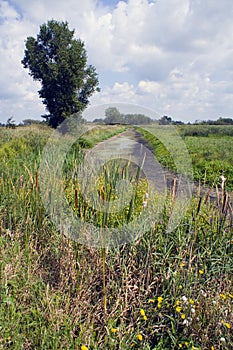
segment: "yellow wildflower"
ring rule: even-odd
[[[184,347],[183,346],[180,342],[178,346],[180,347],[178,348],[180,348]]]
[[[116,333],[117,332],[117,328],[112,328],[111,331],[112,333]]]
[[[162,305],[159,303],[157,305],[158,308],[161,308]]]
[[[159,304],[161,304],[164,299],[163,297],[159,296],[157,299]]]
[[[211,346],[211,350],[214,350],[216,348],[213,346]]]
[[[82,345],[81,348],[81,350],[89,350],[87,349],[89,348],[84,345]]]
[[[229,330],[231,327],[230,323],[225,323],[225,325]]]
[[[200,275],[204,274],[204,271],[200,269],[199,272]]]
[[[177,306],[176,309],[177,312],[180,313],[182,308],[179,306]]]
[[[142,342],[143,338],[142,334],[138,334],[137,337],[140,342],[141,340]]]
[[[143,318],[146,322],[147,320],[148,319],[146,315],[144,315]]]
[[[148,302],[150,303],[154,303],[156,301],[153,299],[149,299]]]
[[[186,315],[185,314],[181,314],[181,318],[184,319],[186,318]]]
[[[187,341],[184,343],[186,347],[187,345],[188,347],[189,343]]]
[[[233,295],[230,293],[228,293],[228,296],[233,299]]]
[[[220,292],[220,297],[225,300],[227,298],[225,294],[221,293]]]
[[[189,300],[190,304],[194,305],[192,304],[194,304],[194,300],[190,298]]]
[[[140,309],[140,312],[141,316],[145,316],[145,311],[142,309]]]

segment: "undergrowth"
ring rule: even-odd
[[[232,287],[233,245],[232,211],[231,200],[227,193],[219,191],[219,199],[213,203],[207,196],[193,198],[179,225],[170,233],[166,229],[172,208],[173,194],[168,193],[161,216],[147,232],[140,232],[137,239],[130,243],[110,249],[91,248],[71,240],[54,226],[44,208],[40,197],[38,177],[39,157],[51,131],[24,128],[22,132],[16,128],[3,135],[4,139],[0,147],[1,156],[0,175],[0,349],[52,349],[158,349],[233,349],[232,329],[233,325],[233,291]],[[138,199],[132,212],[132,219],[141,215],[140,210],[150,210],[150,203],[154,197],[147,198],[147,184],[140,183],[138,178]],[[80,202],[75,202],[78,193],[76,179],[69,183],[64,173],[64,185],[67,189],[67,197],[73,207],[75,215],[79,215]],[[101,178],[96,190],[103,196],[110,194],[109,190],[112,185],[107,189]],[[72,158],[67,164],[72,167]],[[115,171],[111,168],[111,179]],[[115,223],[104,221],[107,225]]]

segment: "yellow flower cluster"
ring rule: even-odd
[[[221,299],[226,300],[229,296],[229,298],[233,299],[233,295],[231,293],[223,294],[225,293],[221,293],[219,294],[220,298],[223,298]]]
[[[158,308],[161,308],[162,304],[162,303],[164,299],[163,297],[159,296],[157,299],[158,302],[157,305]]]
[[[195,307],[195,303],[194,299],[190,298],[188,299],[184,294],[181,298],[181,300],[176,300],[174,304],[175,311],[179,314],[182,320],[184,325],[188,325],[192,322],[193,318],[194,315],[196,311]],[[186,315],[187,313],[188,317]]]
[[[188,347],[189,345],[190,344],[186,341],[183,343],[179,343],[178,346],[179,348],[183,348],[183,346]],[[200,349],[195,347],[196,346],[192,346],[191,349],[193,350],[197,349],[195,350]]]
[[[138,334],[137,337],[140,342],[141,340],[142,342],[143,338],[142,334]]]
[[[117,332],[117,328],[112,328],[111,331],[112,333],[116,333]]]
[[[87,349],[89,348],[84,345],[82,345],[81,348],[81,350],[89,350]]]
[[[145,313],[144,309],[140,309],[140,313],[144,320],[146,321],[147,319],[147,317]]]

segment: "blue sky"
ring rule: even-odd
[[[23,57],[26,36],[36,36],[42,23],[52,19],[68,21],[70,28],[75,30],[76,36],[83,40],[88,54],[89,63],[94,65],[99,75],[101,92],[94,95],[91,99],[91,106],[107,103],[128,103],[148,107],[162,115],[168,115],[177,120],[190,121],[212,119],[220,117],[233,117],[233,0],[163,0],[159,1],[137,0],[120,1],[112,0],[42,0],[38,1],[18,0],[0,0],[0,122],[5,122],[11,115],[17,122],[29,118],[40,119],[40,115],[45,113],[44,106],[38,96],[40,84],[34,81],[20,63]]]
[[[119,1],[117,0],[101,0],[101,3],[106,6],[110,6],[112,8],[116,7],[116,5],[117,5]]]

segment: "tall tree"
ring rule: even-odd
[[[106,116],[104,120],[106,124],[117,123],[121,123],[123,122],[123,118],[121,114],[116,107],[108,107],[105,111],[105,116]]]
[[[98,84],[98,77],[95,68],[91,65],[87,65],[87,55],[83,42],[79,39],[74,38],[74,30],[69,30],[67,22],[60,22],[52,20],[46,24],[42,24],[37,38],[29,37],[26,40],[26,47],[22,63],[25,68],[29,68],[29,73],[34,79],[41,82],[42,87],[38,92],[50,114],[42,117],[47,118],[48,124],[55,128],[60,124],[68,117],[74,113],[80,112],[87,106],[89,97],[96,91],[99,91]]]

